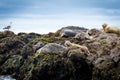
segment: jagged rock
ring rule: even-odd
[[[48,54],[46,53],[53,54],[59,54],[60,55],[68,53],[67,52],[67,48],[59,44],[54,43],[50,43],[46,45],[38,50],[37,52],[42,53]]]

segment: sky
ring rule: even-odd
[[[78,26],[88,28],[97,28],[101,29],[102,27],[100,26],[104,23],[108,23],[106,24],[120,27],[120,5],[119,7],[120,0],[1,0],[0,3],[0,31],[3,31],[3,27],[9,26],[8,25],[12,22],[11,26],[12,28],[10,29],[16,33],[22,32],[26,32],[28,33],[30,32],[34,32],[42,34],[50,32],[54,32],[63,27],[68,26]]]

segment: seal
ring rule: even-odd
[[[78,44],[72,43],[69,41],[65,41],[64,45],[68,47],[74,47],[79,48],[84,52],[90,54],[89,50],[88,49],[86,46],[83,46]]]
[[[73,37],[78,33],[74,31],[69,29],[65,29],[61,31],[60,34],[61,37]]]
[[[105,23],[102,25],[104,32],[109,33],[114,33],[120,35],[120,28],[112,26],[109,26]]]

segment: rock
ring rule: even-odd
[[[46,53],[53,54],[59,54],[60,55],[68,53],[67,52],[67,48],[59,44],[53,43],[48,43],[48,44],[38,50],[37,52],[42,53],[48,54]]]
[[[0,32],[0,39],[7,37],[7,35],[2,32]]]
[[[7,54],[5,55],[10,54],[20,54],[21,48],[26,44],[17,37],[7,37],[0,40],[0,54]]]
[[[88,44],[88,48],[91,50],[89,51],[93,53],[91,54],[99,54],[97,55],[102,54],[102,50],[98,47],[101,47],[101,43],[96,41],[95,41],[93,42],[92,42]]]
[[[30,34],[24,33],[19,33],[18,35],[8,36],[4,32],[0,32],[0,75],[9,75],[15,79],[18,80],[68,80],[120,80],[120,36],[117,35],[113,33],[106,33],[101,31],[97,33],[96,34],[97,30],[90,32],[90,35],[94,38],[89,40],[85,38],[90,36],[84,32],[87,30],[80,27],[75,27],[71,26],[73,27],[66,27],[61,29],[56,33],[50,33],[42,35],[36,34],[38,33],[28,33]],[[71,31],[76,34],[79,34],[75,36],[60,37],[59,33],[63,31],[61,30],[66,30]],[[89,50],[90,54],[90,55],[86,54],[85,50]],[[64,44],[67,46],[63,46],[65,41],[68,42]],[[76,37],[76,39],[73,38]]]
[[[26,36],[27,34],[28,33],[21,32],[16,35],[21,36]]]
[[[0,65],[2,65],[8,58],[8,56],[6,55],[0,54]]]
[[[67,58],[68,56],[71,60],[75,61],[78,60],[82,60],[86,59],[87,55],[79,48],[73,48],[69,49],[69,50],[67,54]]]
[[[7,37],[10,37],[15,35],[14,32],[6,30],[3,32],[6,36],[7,34]]]
[[[119,80],[120,79],[119,75],[120,71],[118,70],[120,70],[118,65],[117,67],[116,65],[112,59],[111,60],[110,56],[102,56],[104,57],[99,57],[95,62],[93,70],[93,76],[92,74],[93,78],[91,79],[96,80]]]
[[[42,41],[37,42],[34,46],[33,44],[33,48],[35,51],[41,48],[45,45]]]
[[[23,47],[21,50],[21,54],[24,59],[28,58],[28,56],[33,56],[34,55],[36,51],[35,47],[34,46],[33,48],[34,44],[29,43],[24,46]]]
[[[111,58],[117,63],[120,62],[120,48],[115,47],[115,48],[111,50],[111,55],[110,53]]]
[[[91,77],[92,73],[91,71],[92,71],[90,67],[87,63],[86,60],[87,56],[83,51],[82,53],[81,49],[77,48],[71,48],[68,52],[67,56],[73,63],[75,70],[75,74],[74,75],[76,76],[76,80],[91,80],[92,76]]]
[[[12,75],[13,73],[16,74],[19,72],[19,68],[21,65],[22,56],[18,55],[14,55],[10,57],[9,57],[3,65],[1,66],[0,67],[1,72],[0,73],[3,75]]]
[[[23,80],[34,80],[32,79],[39,80],[49,80],[47,79],[52,80],[71,80],[69,79],[74,80],[91,80],[91,72],[88,66],[84,60],[72,61],[66,57],[63,57],[56,54],[53,55],[49,54],[40,53],[36,53],[36,56],[35,54],[33,62],[29,62],[32,60],[29,58],[28,58],[27,62],[24,63],[21,69],[21,71],[29,71],[25,76]],[[30,67],[25,67],[26,65]],[[24,69],[27,68],[29,69]]]
[[[41,35],[36,33],[32,33],[26,34],[28,33],[24,33],[20,32],[22,33],[18,33],[18,37],[19,36],[23,38],[23,42],[24,41],[27,43],[31,41],[36,38],[41,37]]]
[[[91,29],[86,32],[91,36],[97,36],[102,33],[102,31],[97,29]]]
[[[49,80],[47,79],[52,80],[68,80],[73,79],[73,80],[75,79],[74,72],[74,66],[73,66],[71,61],[66,58],[62,57],[58,55],[54,55],[46,54],[39,53],[35,54],[38,55],[34,57],[34,59],[35,61],[36,59],[35,64],[29,64],[29,70],[30,69],[28,73],[24,79],[22,80]],[[28,67],[24,67],[27,68],[28,68]],[[24,65],[26,65],[25,63]]]
[[[99,69],[102,70],[106,69],[110,69],[114,67],[115,65],[111,58],[109,57],[111,56],[101,56],[103,57],[99,57],[95,62],[94,66]]]

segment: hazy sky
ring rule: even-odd
[[[46,33],[58,30],[59,29],[62,27],[71,25],[78,26],[82,26],[88,28],[101,28],[102,23],[107,23],[110,25],[120,26],[120,0],[1,0],[0,3],[0,31],[1,31],[3,27],[7,26],[11,22],[13,22],[11,31],[12,30],[17,33],[20,32],[33,32],[42,33]]]

